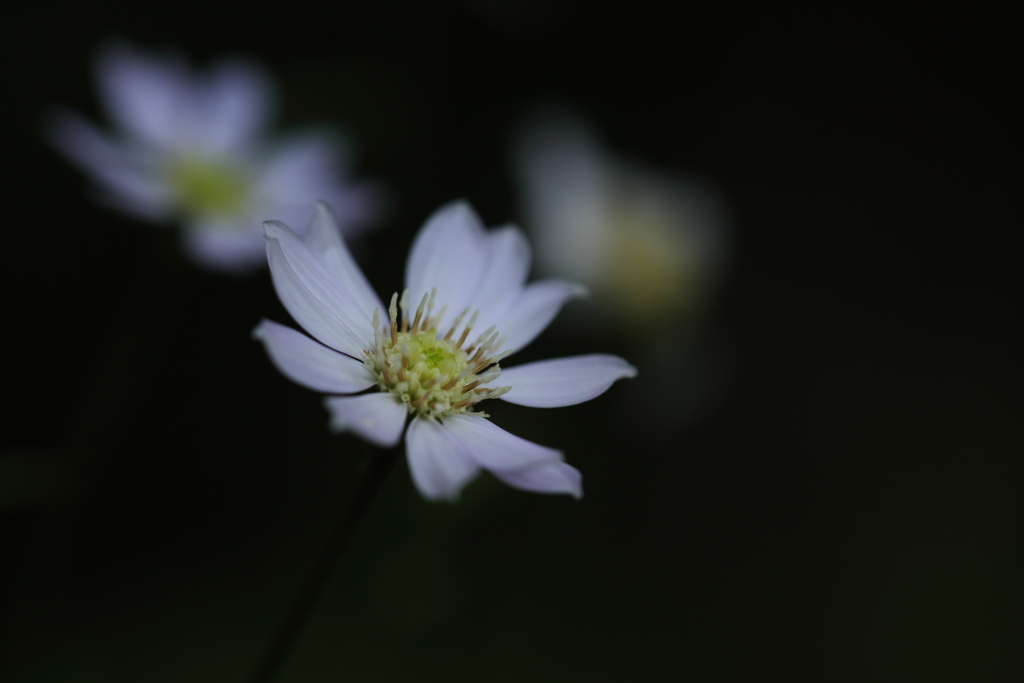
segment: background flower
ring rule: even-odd
[[[178,54],[145,54],[123,43],[106,45],[97,55],[94,68],[101,104],[114,128],[107,134],[73,112],[57,111],[47,120],[46,135],[53,145],[92,177],[99,201],[141,219],[156,222],[179,221],[186,251],[198,264],[225,271],[246,271],[264,263],[261,221],[276,218],[305,226],[312,201],[323,198],[336,208],[344,234],[353,235],[374,220],[381,208],[380,190],[371,183],[349,179],[350,152],[336,132],[326,129],[294,133],[276,141],[270,138],[268,126],[276,107],[276,94],[267,72],[249,59],[221,59],[202,71],[193,71]]]
[[[623,326],[649,337],[653,329],[698,315],[706,306],[728,263],[731,239],[722,203],[710,186],[696,179],[656,172],[637,162],[620,158],[606,149],[589,123],[567,110],[539,110],[520,125],[513,150],[523,222],[539,246],[539,262],[545,273],[573,278],[591,287],[602,314],[611,314]]]

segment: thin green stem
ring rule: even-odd
[[[360,524],[367,514],[373,500],[397,462],[400,449],[380,451],[371,448],[368,468],[357,491],[355,500],[330,537],[324,550],[312,569],[276,634],[266,649],[261,662],[249,679],[250,683],[270,683],[280,669],[297,640],[334,572],[336,566],[350,544]]]

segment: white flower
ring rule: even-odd
[[[629,327],[691,314],[702,307],[718,280],[727,255],[728,237],[720,204],[709,189],[696,181],[654,173],[636,164],[624,161],[605,150],[589,126],[574,116],[563,113],[540,114],[524,125],[517,139],[515,160],[524,224],[536,241],[541,255],[540,266],[545,272],[581,281]]]
[[[136,217],[153,222],[181,221],[185,250],[199,264],[220,270],[245,271],[264,263],[262,220],[269,216],[305,225],[311,203],[322,198],[335,207],[347,235],[364,227],[377,213],[377,190],[368,183],[355,184],[345,178],[346,154],[335,135],[325,130],[292,135],[276,142],[267,138],[267,126],[275,108],[276,95],[267,74],[255,64],[239,59],[217,61],[204,72],[194,72],[178,57],[167,55],[144,55],[125,45],[111,45],[101,51],[94,65],[101,103],[115,128],[109,135],[71,111],[54,112],[47,123],[46,134],[52,144],[93,178],[100,201]]]
[[[283,375],[309,388],[338,396],[325,399],[334,430],[350,430],[382,448],[397,444],[405,431],[408,462],[415,484],[427,499],[452,499],[482,467],[512,486],[532,491],[581,495],[580,472],[563,462],[561,452],[526,441],[499,428],[475,407],[491,397],[532,407],[558,407],[584,402],[602,394],[616,379],[635,376],[635,369],[619,357],[598,354],[535,362],[504,370],[497,362],[531,342],[548,325],[565,302],[586,293],[580,286],[555,279],[525,284],[531,253],[523,234],[512,225],[488,232],[467,202],[454,202],[439,209],[428,219],[415,240],[406,265],[406,291],[385,308],[358,269],[335,228],[330,210],[321,202],[304,240],[279,221],[265,222],[268,258],[274,285],[285,308],[316,341],[291,328],[265,320],[253,331]]]

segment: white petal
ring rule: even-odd
[[[490,470],[513,470],[531,467],[545,462],[561,460],[562,455],[561,451],[539,445],[507,432],[485,418],[480,416],[464,414],[446,418],[444,425],[465,444],[465,451],[481,466]]]
[[[345,184],[340,168],[346,165],[347,151],[338,136],[331,131],[315,130],[288,135],[271,149],[259,172],[257,183],[260,193],[275,200],[312,205],[316,199],[333,199],[333,195],[344,188]]]
[[[179,107],[189,102],[188,74],[181,61],[170,57],[148,57],[125,45],[110,45],[99,54],[95,64],[95,72],[103,104],[110,118],[122,128],[139,139],[166,148],[173,148],[178,140],[179,132],[177,127]]]
[[[151,163],[146,163],[135,150],[124,144],[116,144],[93,125],[75,114],[65,111],[57,111],[48,116],[44,128],[44,133],[51,144],[92,177],[102,190],[105,197],[104,202],[138,216],[151,220],[164,220],[170,217],[171,191]]]
[[[264,319],[253,331],[253,336],[263,343],[274,365],[287,377],[293,381],[314,390],[339,394],[359,392],[373,385],[376,381],[365,364],[320,344],[294,329]]]
[[[415,308],[423,295],[436,287],[437,291],[436,299],[438,307],[447,306],[447,312],[441,323],[442,329],[468,305],[475,293],[482,274],[487,255],[486,235],[479,217],[466,201],[456,201],[442,206],[430,216],[415,238],[407,263],[405,282],[410,291],[410,306]]]
[[[556,494],[565,493],[573,496],[578,499],[582,496],[581,475],[578,470],[563,462],[547,462],[528,469],[512,471],[493,471],[494,475],[513,487],[534,492]]]
[[[488,254],[482,277],[471,302],[471,308],[481,310],[481,315],[477,327],[482,330],[502,319],[508,308],[522,293],[529,269],[531,256],[529,244],[522,232],[514,226],[506,226],[487,233],[485,243]]]
[[[374,338],[371,320],[361,309],[357,300],[350,292],[343,289],[335,278],[329,273],[301,239],[287,226],[277,221],[265,221],[264,226],[268,239],[268,250],[270,242],[276,242],[294,275],[320,306],[340,322],[355,340],[340,350],[360,359],[363,349],[374,349]]]
[[[338,318],[334,313],[305,286],[286,259],[279,241],[275,239],[266,238],[266,251],[273,283],[279,298],[286,309],[300,326],[313,337],[328,346],[356,358],[362,356],[362,350],[374,347],[364,345]]]
[[[242,274],[264,267],[267,261],[265,244],[258,229],[258,223],[248,216],[235,218],[221,219],[209,217],[185,220],[182,235],[183,245],[188,256],[198,265],[220,271]]]
[[[246,60],[232,59],[215,64],[203,80],[195,79],[192,90],[194,99],[193,106],[183,114],[188,121],[190,143],[202,145],[204,150],[223,152],[235,149],[248,142],[265,127],[274,110],[274,95],[272,83],[264,70],[254,63]]]
[[[352,431],[363,438],[380,447],[390,447],[396,444],[401,437],[407,413],[407,408],[390,393],[375,392],[351,397],[330,397],[325,399],[324,404],[331,416],[331,428],[336,431]]]
[[[385,309],[351,255],[341,235],[337,220],[331,208],[325,202],[317,201],[315,213],[306,236],[305,241],[313,255],[320,259],[325,268],[337,281],[342,290],[349,294],[368,321],[372,320],[373,309],[380,309],[381,321],[386,317]]]
[[[547,408],[573,405],[590,400],[602,394],[618,379],[637,376],[636,368],[617,356],[602,354],[588,355],[539,361],[503,370],[497,382],[504,386],[512,386],[510,390],[499,398],[509,402],[526,406]]]
[[[412,419],[407,435],[406,445],[409,467],[416,487],[425,498],[435,500],[456,498],[464,485],[478,473],[478,467],[466,451],[464,446],[445,426],[424,418]]]
[[[506,338],[501,350],[517,351],[527,345],[549,325],[563,305],[570,299],[584,297],[588,291],[578,284],[553,279],[531,283],[505,315],[497,324],[497,329]]]

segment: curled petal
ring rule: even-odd
[[[478,466],[466,451],[465,445],[445,426],[428,419],[418,418],[411,421],[406,440],[407,457],[414,483],[424,497],[431,500],[455,499],[464,485],[478,473]]]
[[[375,379],[364,364],[318,343],[294,329],[264,319],[253,331],[253,336],[263,343],[274,365],[288,378],[311,389],[328,393],[354,393],[374,385]]]
[[[549,325],[563,305],[571,299],[586,296],[587,290],[579,284],[553,279],[549,279],[532,283],[525,289],[519,299],[515,302],[497,325],[497,329],[505,336],[505,341],[502,350],[515,351],[524,347],[534,339]]]
[[[617,356],[602,353],[541,361],[501,370],[500,384],[511,386],[510,390],[499,398],[509,402],[525,406],[546,408],[568,406],[588,401],[602,394],[618,379],[635,377],[637,373],[636,368]]]
[[[465,446],[466,452],[481,466],[490,470],[513,470],[531,467],[545,462],[561,460],[562,455],[561,451],[539,445],[507,432],[485,418],[477,415],[461,414],[446,419],[444,424]]]
[[[362,349],[371,348],[363,344],[338,318],[330,309],[307,288],[292,268],[284,254],[280,243],[275,239],[266,239],[266,250],[273,284],[280,300],[286,309],[305,331],[322,343],[356,358],[361,355]]]
[[[582,497],[581,475],[578,470],[563,462],[556,461],[543,463],[534,467],[512,471],[506,471],[494,470],[493,474],[506,483],[514,487],[533,492],[554,494],[567,493],[578,499]]]
[[[388,393],[375,392],[356,396],[336,397],[325,398],[324,404],[331,416],[330,426],[335,432],[352,431],[361,437],[380,447],[390,447],[395,445],[401,437],[407,413],[405,406]]]
[[[265,221],[264,226],[267,236],[268,259],[274,246],[284,261],[277,264],[277,269],[282,271],[282,285],[290,277],[302,287],[295,287],[287,283],[288,288],[298,290],[292,294],[308,294],[308,303],[333,319],[347,332],[342,342],[345,346],[336,346],[331,341],[320,338],[314,329],[306,328],[309,332],[325,343],[358,358],[362,357],[362,350],[374,348],[371,320],[361,311],[357,301],[350,292],[343,290],[337,281],[312,254],[306,244],[287,226],[277,221]],[[271,262],[272,276],[277,287],[278,281],[275,264]],[[286,299],[277,288],[283,303]],[[305,323],[295,318],[305,327]],[[289,313],[295,314],[289,307]]]
[[[414,307],[424,294],[436,287],[438,304],[447,306],[447,314],[441,321],[441,327],[446,326],[472,299],[480,281],[487,257],[486,236],[482,223],[472,207],[465,201],[456,201],[443,206],[430,216],[415,238],[407,263],[405,282],[410,291],[410,300]]]

